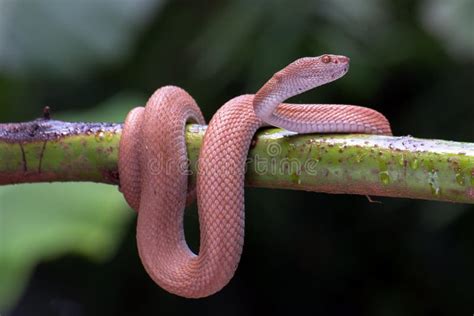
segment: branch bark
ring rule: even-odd
[[[411,137],[392,137],[372,135],[301,135],[275,128],[260,130],[254,138],[248,157],[246,177],[246,185],[255,187],[278,188],[334,193],[358,194],[376,196],[400,197],[470,203],[474,203],[474,144],[448,141],[419,139]],[[118,147],[123,125],[114,123],[74,123],[51,120],[46,117],[31,122],[7,124],[0,124],[0,184],[60,181],[89,181],[116,184],[120,183],[117,169]],[[191,181],[195,181],[199,149],[205,132],[205,126],[188,125],[186,129],[186,139],[190,164]]]

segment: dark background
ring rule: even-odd
[[[42,2],[5,0],[0,7],[0,116],[2,122],[22,121],[36,118],[45,104],[51,106],[54,114],[71,119],[121,121],[129,109],[144,102],[155,89],[166,84],[178,85],[186,90],[197,100],[207,119],[228,99],[241,94],[254,92],[277,70],[299,57],[334,53],[351,56],[351,70],[342,80],[295,98],[295,102],[348,103],[370,106],[384,113],[391,122],[395,134],[469,142],[473,140],[474,100],[474,2],[469,0],[381,1],[305,1],[301,0],[231,1],[91,1],[64,2],[50,0]],[[112,234],[114,247],[103,257],[65,249],[43,255],[40,250],[24,273],[11,283],[22,289],[6,303],[7,315],[194,315],[318,314],[323,315],[468,315],[474,314],[474,207],[466,205],[403,199],[377,198],[384,203],[369,203],[364,196],[334,195],[266,189],[246,189],[246,236],[243,255],[235,277],[220,293],[206,299],[190,300],[170,295],[152,282],[139,262],[135,241],[135,217],[132,210],[115,211],[125,219],[120,233]],[[185,217],[190,243],[197,249],[197,216],[194,208]],[[33,224],[28,232],[33,238],[48,227],[38,227]],[[18,202],[10,200],[9,204],[0,202],[0,213]],[[25,210],[18,206],[18,212],[34,212],[36,207]],[[33,200],[39,209],[47,201]],[[6,246],[10,237],[0,233]],[[66,218],[68,209],[59,209]],[[25,186],[14,186],[21,193]],[[8,223],[8,215],[0,219]],[[63,234],[51,238],[63,239]]]

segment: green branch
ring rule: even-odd
[[[372,135],[300,135],[274,128],[260,130],[255,136],[248,158],[246,178],[246,185],[255,187],[278,188],[334,193],[341,193],[451,201],[455,202],[474,203],[474,144],[448,141],[419,139],[410,137],[392,137]],[[122,128],[121,124],[107,123],[68,123],[45,118],[30,122],[13,124],[0,124],[0,184],[54,181],[89,181],[118,184],[119,180],[117,165],[118,147]],[[187,146],[190,162],[191,180],[195,182],[197,156],[205,131],[205,126],[188,125],[186,131]]]

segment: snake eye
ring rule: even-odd
[[[328,55],[324,55],[321,60],[322,60],[322,62],[326,64],[330,62],[331,62],[331,57]]]

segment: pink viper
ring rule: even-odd
[[[291,97],[342,77],[349,69],[349,57],[328,54],[317,57],[309,57],[298,59],[273,75],[256,94],[243,95],[230,100],[217,111],[207,128],[199,156],[199,167],[197,177],[197,196],[200,231],[200,246],[198,254],[194,254],[187,245],[183,227],[183,217],[186,201],[193,197],[194,188],[188,188],[187,156],[185,142],[185,123],[206,124],[194,99],[180,87],[168,86],[158,89],[151,97],[145,107],[135,108],[127,115],[120,144],[119,159],[120,187],[128,203],[138,212],[137,229],[137,242],[140,257],[147,272],[157,284],[171,293],[190,298],[206,297],[219,291],[231,280],[238,266],[244,243],[244,183],[246,159],[253,135],[262,126],[271,125],[299,133],[367,133],[391,135],[390,125],[384,116],[375,110],[359,106],[327,104],[288,104],[282,102]]]

